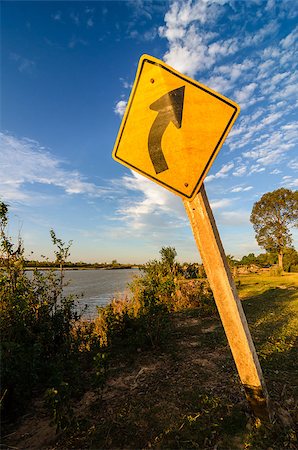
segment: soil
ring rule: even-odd
[[[31,409],[31,413],[23,418],[16,431],[5,439],[6,448],[38,450],[45,449],[95,448],[166,448],[188,448],[192,446],[191,435],[188,431],[194,421],[198,430],[209,427],[212,432],[205,436],[204,448],[213,442],[220,440],[216,429],[211,422],[213,411],[218,420],[224,420],[224,415],[229,416],[235,410],[246,423],[250,418],[249,412],[219,318],[201,318],[196,311],[175,313],[171,319],[171,327],[166,344],[159,348],[144,351],[125,349],[119,354],[112,357],[104,389],[87,391],[79,402],[73,406],[79,429],[69,434],[56,434],[55,430],[41,400],[36,401]],[[237,437],[233,437],[237,448]]]

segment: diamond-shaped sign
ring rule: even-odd
[[[140,60],[134,84],[113,151],[113,156],[115,160],[138,172],[184,198],[191,200],[199,190],[204,179],[240,111],[239,106],[234,102],[186,76],[181,74],[161,61],[148,55],[143,55]]]

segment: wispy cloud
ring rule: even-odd
[[[63,162],[57,158],[36,141],[26,138],[19,139],[9,134],[0,133],[0,150],[1,154],[0,167],[1,174],[0,183],[0,192],[4,200],[13,201],[25,201],[29,203],[32,198],[38,190],[38,185],[50,185],[54,187],[61,188],[64,193],[71,195],[85,195],[93,197],[99,197],[109,192],[108,188],[99,186],[87,181],[77,170],[69,170],[63,167]]]
[[[161,240],[166,239],[177,229],[188,229],[189,225],[181,197],[172,194],[172,193],[135,172],[131,172],[131,175],[125,175],[120,181],[115,182],[117,189],[122,191],[122,200],[116,212],[118,218],[121,222],[122,226],[122,234],[124,233],[136,236],[145,236],[157,234]],[[210,203],[213,210],[220,211],[229,207],[233,204],[234,199],[227,198],[211,199]]]
[[[298,158],[294,159],[293,159],[289,161],[288,166],[290,169],[294,170],[298,170]]]
[[[78,14],[74,12],[71,12],[70,14],[70,18],[75,25],[78,26],[80,25],[80,19]]]
[[[79,45],[87,46],[88,44],[89,43],[85,40],[81,38],[73,35],[68,44],[68,47],[72,49]]]
[[[94,25],[94,19],[91,17],[90,16],[87,20],[86,25],[87,23],[87,27],[93,27]]]
[[[59,11],[55,12],[55,13],[51,15],[51,18],[55,21],[61,22],[60,21],[62,20],[62,15],[61,11]]]
[[[209,175],[206,177],[205,182],[209,182],[215,179],[220,178],[226,178],[231,170],[234,166],[234,165],[233,161],[222,166],[220,170],[215,174],[213,175]]]
[[[291,176],[285,176],[280,183],[281,186],[286,187],[291,189],[295,189],[298,188],[298,178],[294,178]]]
[[[230,191],[232,193],[246,192],[252,190],[253,188],[253,186],[237,186],[233,187]]]
[[[12,61],[16,64],[17,68],[20,73],[30,74],[31,75],[35,71],[36,67],[36,63],[32,60],[24,57],[16,53],[11,52],[13,53],[10,53],[10,60]]]
[[[229,206],[233,203],[233,200],[230,198],[221,198],[223,199],[215,200],[211,200],[210,203],[211,208],[214,210],[228,207]]]
[[[131,175],[125,175],[118,184],[122,191],[127,192],[127,196],[123,195],[121,203],[117,211],[117,215],[122,224],[129,228],[130,233],[144,234],[158,230],[160,236],[165,235],[173,228],[184,226],[186,221],[184,209],[181,199],[165,189],[140,175],[131,171]]]
[[[121,82],[123,87],[126,89],[131,89],[133,84],[130,82],[129,82],[123,78],[121,76],[120,81]]]

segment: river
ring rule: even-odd
[[[140,274],[140,269],[116,269],[106,270],[101,269],[97,270],[65,270],[65,281],[67,285],[64,289],[64,295],[72,294],[78,297],[78,306],[80,311],[87,305],[87,309],[84,313],[84,317],[91,318],[96,314],[96,307],[108,304],[114,297],[118,297],[122,295],[129,294],[127,284],[132,281],[133,277]]]

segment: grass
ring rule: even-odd
[[[240,276],[236,282],[264,374],[274,413],[274,421],[269,426],[254,419],[248,407],[225,336],[219,317],[205,315],[198,309],[186,310],[172,314],[167,340],[161,347],[150,350],[131,349],[124,341],[111,356],[106,385],[102,391],[90,389],[78,405],[73,405],[77,416],[78,429],[63,435],[49,437],[48,428],[46,438],[35,425],[34,441],[22,438],[26,433],[23,428],[7,443],[13,447],[30,448],[74,449],[78,448],[101,449],[129,448],[186,449],[216,449],[220,450],[247,449],[297,449],[298,398],[297,343],[298,317],[298,274],[287,274],[282,276],[254,275]],[[26,419],[28,429],[39,421],[35,413],[33,418]]]

